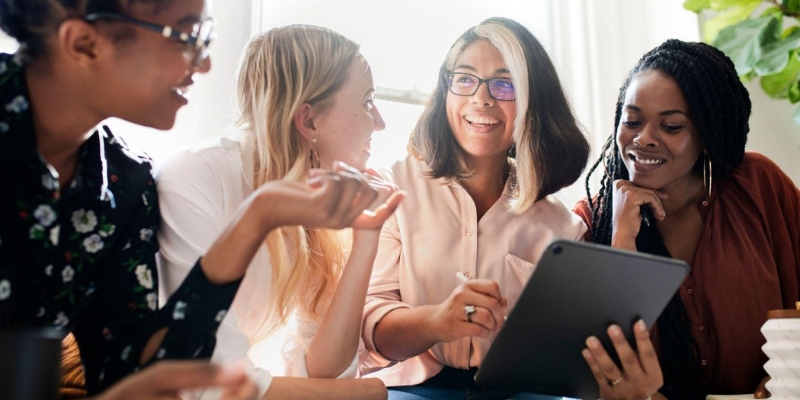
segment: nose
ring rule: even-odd
[[[634,143],[635,143],[642,147],[655,146],[659,145],[659,127],[655,124],[644,124],[641,129],[634,138]]]
[[[374,131],[380,131],[384,130],[386,126],[384,121],[380,112],[376,106],[374,106],[372,110],[373,111]]]
[[[210,55],[200,61],[200,62],[197,66],[193,68],[193,70],[199,73],[204,74],[209,72],[212,64]]]
[[[476,91],[471,97],[472,103],[482,106],[490,106],[494,104],[495,100],[489,92],[489,86],[488,82],[480,82]]]

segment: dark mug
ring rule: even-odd
[[[56,399],[60,375],[61,342],[64,336],[62,332],[49,328],[31,329],[5,331],[0,331],[0,398],[6,399],[45,400],[51,400]]]

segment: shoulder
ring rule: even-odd
[[[586,232],[586,226],[580,217],[571,211],[554,195],[549,195],[534,204],[529,210],[524,213],[537,220],[537,224],[542,224],[560,232],[564,236],[580,237]]]
[[[403,159],[395,163],[386,173],[385,177],[397,185],[402,189],[422,184],[438,182],[440,180],[432,179],[426,175],[427,169],[427,165],[422,161],[410,155]]]
[[[178,182],[198,184],[203,182],[226,181],[232,174],[238,177],[242,172],[241,155],[238,143],[234,140],[224,137],[213,137],[175,152],[166,157],[157,167],[155,174],[160,186],[165,182]]]
[[[743,161],[732,169],[730,176],[726,178],[730,180],[735,184],[745,189],[753,190],[758,192],[771,191],[779,187],[795,187],[790,178],[782,171],[780,167],[767,157],[757,152],[749,151],[745,153]]]

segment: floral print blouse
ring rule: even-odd
[[[24,70],[12,55],[0,54],[0,329],[50,327],[75,334],[80,349],[89,394],[97,393],[129,374],[143,367],[139,361],[144,346],[156,330],[168,328],[167,333],[151,362],[162,359],[209,358],[214,350],[216,331],[234,297],[240,281],[224,285],[214,285],[207,280],[198,262],[164,307],[158,311],[158,282],[155,256],[158,246],[155,235],[159,221],[158,201],[149,159],[130,150],[104,126],[96,131],[79,149],[79,165],[69,186],[60,189],[57,172],[38,153]]]

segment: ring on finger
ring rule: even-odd
[[[464,308],[467,318],[468,322],[472,323],[471,317],[474,312],[475,314],[476,309],[474,305],[466,305]]]
[[[615,386],[622,382],[623,380],[623,378],[621,376],[620,378],[613,380],[609,380],[608,383],[611,386]]]

